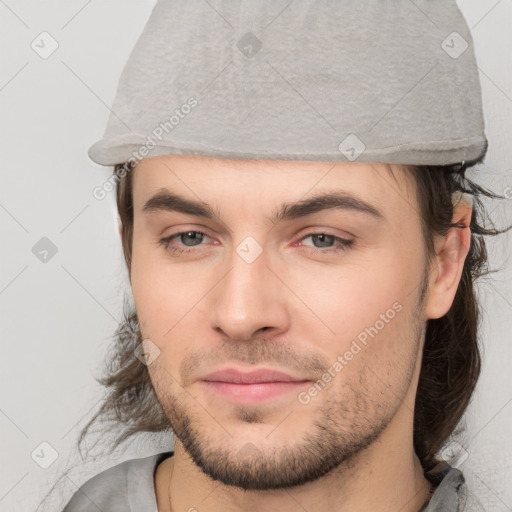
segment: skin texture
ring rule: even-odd
[[[394,164],[394,178],[384,164],[232,160],[173,155],[142,160],[133,172],[134,225],[131,285],[143,336],[159,354],[148,366],[154,389],[176,435],[175,455],[157,467],[155,486],[159,512],[197,509],[202,512],[315,510],[405,512],[419,511],[431,492],[413,448],[413,414],[426,319],[442,317],[451,306],[469,247],[470,229],[455,229],[436,241],[436,257],[428,274],[414,184],[406,169]],[[228,366],[245,371],[271,367],[308,381],[302,387],[255,404],[236,403],[211,391],[201,380],[209,373]],[[295,202],[316,193],[342,190],[351,193],[382,210],[383,221],[353,210],[327,210],[273,225],[267,218],[284,202]],[[143,212],[144,203],[163,188],[211,206],[217,214],[213,220],[171,211]],[[251,235],[263,252],[249,264],[236,250]],[[167,248],[159,241],[171,235],[195,230],[208,235],[196,242],[186,236],[174,238]],[[470,225],[471,207],[462,202],[455,210],[454,221]],[[345,250],[333,239],[308,236],[313,232],[354,240]],[[191,252],[177,255],[168,249],[175,246]],[[320,379],[324,384],[319,391],[310,391]]]

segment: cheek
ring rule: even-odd
[[[405,308],[407,303],[415,298],[414,290],[418,269],[413,265],[405,266],[402,260],[391,254],[379,253],[372,261],[367,260],[345,266],[317,268],[313,274],[305,275],[300,272],[289,272],[289,281],[294,292],[301,300],[297,307],[302,310],[301,318],[311,327],[320,327],[328,337],[329,333],[335,337],[349,337],[357,335],[358,330],[369,327],[379,320],[381,314],[394,318],[397,309]]]
[[[359,277],[354,272],[349,279],[344,279],[337,283],[331,283],[327,293],[317,295],[317,309],[312,306],[330,332],[309,315],[301,321],[299,330],[311,348],[322,351],[329,366],[328,375],[321,376],[332,383],[331,396],[341,397],[349,401],[359,402],[357,397],[367,397],[367,401],[361,400],[369,410],[379,410],[396,411],[409,388],[418,354],[418,339],[415,329],[414,309],[410,303],[411,297],[405,296],[399,282],[372,281],[366,273]],[[319,330],[327,334],[319,336]]]
[[[418,349],[416,329],[417,298],[419,291],[417,282],[420,277],[421,262],[414,256],[406,263],[398,250],[378,253],[373,259],[348,266],[317,271],[306,279],[290,276],[294,292],[302,299],[294,313],[298,332],[302,333],[301,337],[315,348],[323,350],[331,366],[338,362],[333,370],[334,374],[344,375],[333,384],[339,390],[347,386],[359,389],[364,381],[363,388],[378,393],[384,382],[390,386],[389,393],[400,397],[411,376]]]
[[[160,349],[165,357],[171,349],[176,357],[178,351],[187,351],[189,343],[173,343],[176,339],[194,335],[198,331],[197,322],[191,323],[191,319],[197,319],[197,314],[204,298],[212,284],[204,277],[199,277],[192,270],[192,266],[187,268],[168,261],[162,253],[154,248],[150,250],[145,246],[134,241],[131,277],[132,292],[143,336],[152,340]]]
[[[171,328],[174,323],[171,313],[173,309],[173,300],[175,300],[175,294],[171,293],[172,284],[155,259],[155,251],[149,250],[145,244],[139,242],[135,236],[133,246],[131,273],[131,287],[135,305],[144,337],[157,340],[161,338],[163,334]]]

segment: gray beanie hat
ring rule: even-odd
[[[487,150],[479,78],[470,30],[455,0],[244,0],[158,0],[124,68],[104,136],[89,149],[91,159],[102,166],[134,162],[146,157],[179,154],[241,159],[260,159],[381,162],[426,165],[441,165],[482,160]]]

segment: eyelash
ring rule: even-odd
[[[354,240],[345,239],[326,232],[312,232],[303,236],[300,240],[301,241],[311,236],[320,235],[326,235],[333,238],[335,242],[339,243],[339,248],[328,248],[324,249],[306,246],[301,247],[308,247],[308,250],[313,253],[336,253],[348,250],[354,244]],[[194,230],[179,232],[170,236],[163,238],[159,241],[159,245],[164,246],[166,251],[171,251],[176,254],[185,254],[195,251],[191,248],[187,249],[182,249],[178,247],[169,246],[170,242],[175,238],[178,238],[181,234],[196,233],[209,237],[206,233]]]

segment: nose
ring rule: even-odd
[[[279,332],[286,331],[289,327],[290,318],[288,301],[291,300],[292,294],[285,285],[286,279],[285,265],[275,264],[271,265],[264,249],[256,259],[252,261],[234,251],[225,275],[215,287],[211,295],[213,316],[212,321],[214,328],[221,331],[232,340],[247,341],[254,337],[257,331],[266,331],[273,329]]]

